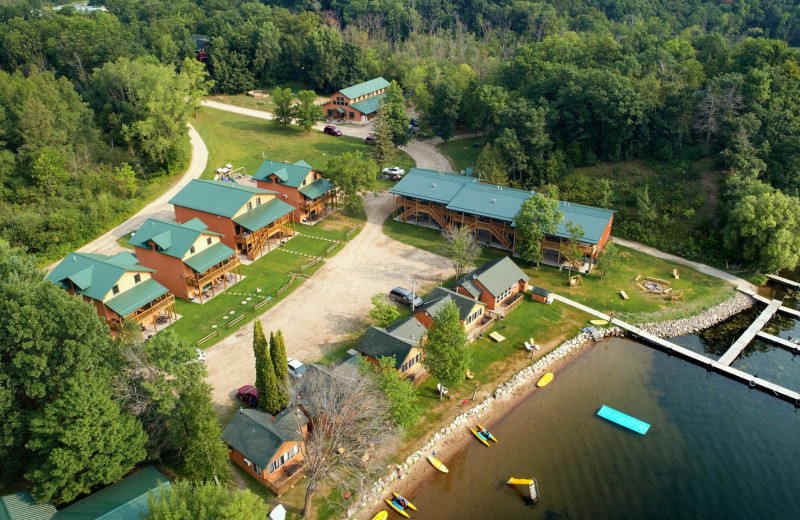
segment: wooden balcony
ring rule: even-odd
[[[224,289],[227,289],[227,279],[225,275],[231,272],[236,276],[236,269],[240,267],[241,261],[238,255],[234,255],[224,261],[219,265],[211,268],[203,273],[198,273],[191,277],[187,278],[187,283],[198,290],[201,305],[203,302],[203,290],[207,285],[211,284],[212,297],[216,295],[214,288],[215,286],[214,281],[221,278],[224,285]],[[241,274],[239,271],[238,275],[241,280]]]
[[[234,238],[236,245],[247,255],[248,259],[253,260],[262,254],[265,245],[269,253],[270,249],[269,243],[270,239],[275,236],[284,234],[288,236],[294,236],[296,232],[292,229],[290,216],[286,215],[280,219],[254,232],[248,232],[236,235]]]
[[[158,332],[158,324],[162,311],[171,325],[173,319],[177,319],[177,315],[174,308],[175,302],[175,297],[171,293],[167,293],[121,319],[112,319],[108,323],[112,331],[120,332],[123,328],[123,323],[128,320],[134,321],[143,327],[152,324],[155,332]]]
[[[268,488],[280,497],[283,493],[287,491],[298,482],[306,475],[306,468],[304,459],[296,462],[290,461],[279,471],[279,475],[273,479],[269,475],[264,481]]]

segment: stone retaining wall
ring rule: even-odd
[[[665,338],[680,336],[697,332],[715,325],[749,308],[754,304],[754,300],[748,295],[737,291],[734,297],[705,311],[693,317],[672,321],[636,325],[641,329],[658,337]]]

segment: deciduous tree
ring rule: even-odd
[[[148,520],[187,520],[208,519],[231,520],[264,520],[269,512],[269,508],[263,500],[249,490],[230,490],[226,487],[208,483],[196,485],[189,481],[179,481],[174,483],[168,488],[160,485],[158,493],[148,492],[148,512],[144,518]]]
[[[421,416],[421,409],[417,403],[417,391],[415,385],[396,369],[396,362],[394,357],[381,357],[377,365],[362,359],[360,367],[360,371],[369,375],[384,394],[389,403],[391,416],[398,425],[404,428],[409,428],[415,425]]]
[[[309,90],[302,90],[297,93],[299,101],[294,108],[294,115],[297,124],[308,133],[317,121],[321,118],[323,113],[321,106],[316,104],[316,92]]]
[[[600,272],[600,278],[603,279],[607,273],[618,265],[622,259],[619,249],[610,239],[598,256],[595,266],[595,269]]]
[[[292,122],[294,115],[293,100],[290,88],[283,88],[277,87],[272,92],[274,124],[288,126]]]
[[[377,165],[371,160],[363,160],[363,152],[346,152],[340,156],[329,160],[327,174],[330,181],[338,190],[343,197],[345,206],[349,211],[358,212],[363,210],[363,199],[360,192],[372,190],[376,179]]]
[[[486,143],[477,160],[476,169],[480,178],[488,183],[503,186],[508,186],[508,174],[509,168],[503,157],[502,152],[490,143]]]
[[[565,223],[569,235],[569,239],[561,245],[561,255],[568,261],[568,277],[571,277],[571,271],[579,265],[582,259],[584,254],[579,245],[580,241],[583,237],[584,233],[581,225],[577,225],[570,221]]]
[[[476,258],[481,254],[482,248],[478,243],[475,237],[473,230],[468,226],[454,227],[442,229],[441,247],[443,256],[452,261],[455,272],[457,278],[461,277],[465,270],[473,265]]]
[[[308,478],[303,513],[305,518],[311,517],[312,509],[312,499],[322,486],[345,489],[358,489],[370,479],[372,472],[385,466],[377,448],[392,441],[395,435],[386,400],[382,393],[376,388],[372,379],[358,376],[341,365],[326,370],[320,369],[308,370],[296,385],[292,385],[292,401],[290,409],[298,421],[298,430],[307,420],[300,406],[310,415],[314,426],[301,446],[305,461]]]
[[[371,297],[372,307],[369,311],[370,318],[378,325],[385,327],[397,320],[400,315],[400,313],[396,306],[387,301],[386,294],[380,293]]]
[[[467,343],[468,339],[467,334],[459,320],[459,311],[455,302],[451,300],[444,305],[433,317],[433,323],[428,331],[423,364],[433,377],[440,380],[440,401],[442,397],[445,384],[454,384],[463,381],[471,360],[471,351]]]
[[[559,208],[559,202],[557,198],[540,194],[534,194],[524,202],[514,219],[516,230],[516,239],[515,251],[519,253],[521,258],[525,261],[539,265],[543,259],[543,241],[546,235],[555,235],[558,230],[558,226],[563,219],[563,213]]]

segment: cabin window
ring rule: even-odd
[[[253,465],[254,470],[258,476],[263,476],[263,471],[258,465],[254,464]]]
[[[256,206],[260,206],[261,204],[261,199],[262,198],[258,197],[256,199]]]
[[[352,112],[349,112],[350,117],[352,120],[355,116],[354,112],[350,111]]]
[[[328,116],[332,116],[333,114],[333,109],[327,109],[327,112]]]
[[[192,246],[190,248],[190,254],[194,254],[195,252],[195,248],[196,247]]]
[[[211,245],[212,243],[212,239],[213,238],[209,237],[207,239],[207,245]]]
[[[120,290],[118,285],[116,285],[112,287],[112,294],[115,295],[119,294]]]
[[[299,452],[299,445],[295,444],[291,449],[270,463],[269,469],[269,473],[272,473],[282,466],[292,458]]]
[[[134,283],[137,284],[141,281],[141,275],[138,273],[134,275]]]
[[[252,202],[248,202],[247,205],[247,209],[248,211],[252,209]]]

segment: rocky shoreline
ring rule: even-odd
[[[525,388],[532,386],[546,372],[548,368],[586,346],[609,336],[624,337],[624,332],[619,327],[610,327],[605,329],[598,329],[594,332],[583,332],[564,342],[534,363],[516,373],[507,381],[498,385],[494,392],[481,402],[465,412],[459,414],[445,427],[439,429],[426,444],[407,457],[404,463],[395,465],[388,474],[375,482],[359,501],[347,510],[348,519],[386,494],[386,487],[395,480],[403,480],[413,466],[421,460],[425,461],[428,454],[437,449],[455,432],[463,435],[464,427],[476,423],[470,419],[485,413],[491,413],[495,407],[520,395]],[[636,326],[654,335],[665,338],[689,334],[711,327],[752,306],[755,301],[749,296],[738,291],[734,297],[693,317],[672,321],[645,324]]]

